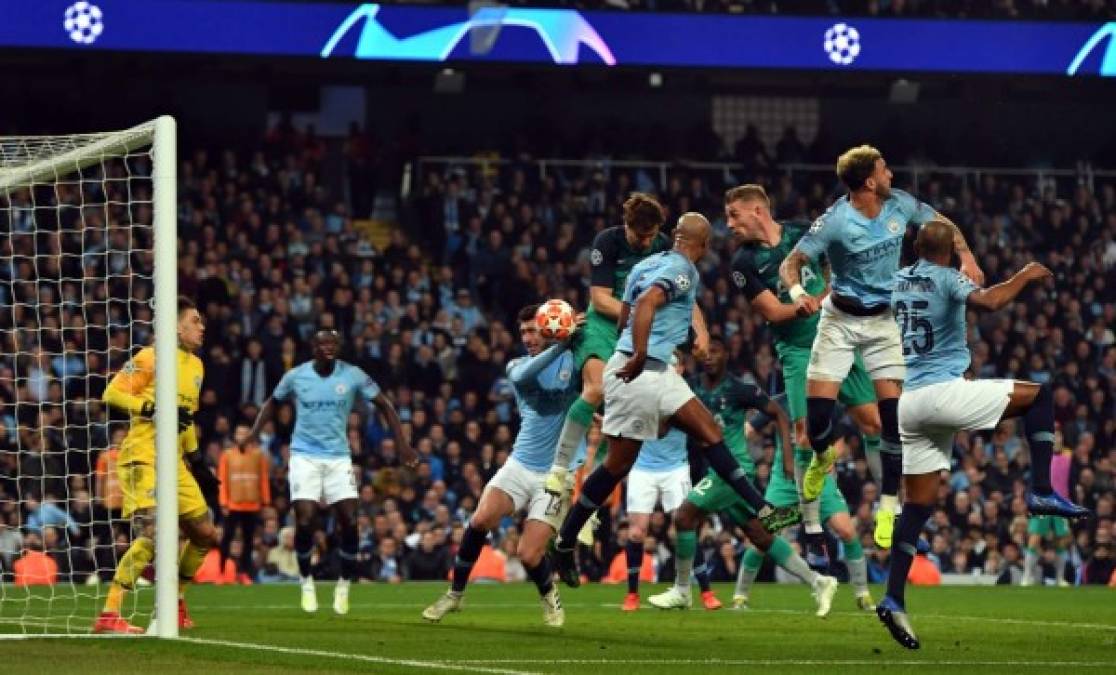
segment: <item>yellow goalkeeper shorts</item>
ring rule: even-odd
[[[123,517],[130,517],[133,512],[143,509],[153,509],[156,505],[155,494],[156,474],[154,465],[139,463],[118,466],[118,474],[123,496]],[[178,515],[180,520],[190,520],[206,516],[208,512],[208,506],[196,481],[183,461],[180,459],[177,480],[178,504]]]

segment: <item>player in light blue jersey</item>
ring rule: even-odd
[[[673,350],[687,341],[700,278],[695,263],[705,256],[712,230],[707,218],[697,213],[685,213],[676,224],[674,249],[646,258],[633,268],[627,279],[618,326],[621,333],[617,346],[604,371],[605,409],[602,431],[609,445],[605,461],[585,481],[580,496],[563,523],[553,547],[555,567],[565,583],[575,587],[581,584],[574,553],[578,532],[631,469],[644,442],[659,437],[667,425],[680,428],[701,447],[712,468],[753,508],[766,529],[777,530],[798,518],[797,509],[777,509],[766,503],[724,443],[723,433],[707,408],[698,400],[682,376],[668,366]]]
[[[272,418],[276,401],[294,400],[296,420],[291,442],[288,474],[291,502],[296,516],[295,545],[302,586],[302,608],[308,612],[317,612],[317,598],[310,569],[315,520],[320,502],[324,501],[334,511],[340,540],[341,578],[335,587],[333,609],[338,614],[347,614],[349,609],[348,597],[351,580],[355,578],[359,539],[357,525],[358,490],[347,435],[348,418],[357,399],[370,402],[387,421],[404,462],[409,466],[418,466],[418,456],[405,437],[396,409],[373,380],[357,366],[338,359],[341,343],[340,335],[334,330],[322,329],[312,339],[313,359],[288,371],[262,408],[244,445],[253,443],[266,423]]]
[[[535,318],[538,304],[522,308],[518,315],[520,336],[528,355],[512,360],[507,367],[507,376],[513,387],[521,422],[510,457],[489,482],[466,528],[455,560],[450,589],[422,612],[423,619],[438,623],[447,613],[459,611],[469,576],[490,532],[498,527],[502,519],[525,509],[527,516],[516,553],[540,594],[546,626],[562,627],[564,614],[545,548],[568,509],[570,484],[558,495],[547,493],[544,483],[552,465],[567,410],[580,391],[581,384],[570,343],[577,331],[564,341],[548,343],[540,334]]]
[[[895,272],[898,268],[903,239],[909,224],[919,225],[935,218],[949,225],[952,249],[960,256],[962,271],[979,284],[984,278],[959,229],[934,209],[900,190],[891,188],[892,174],[878,149],[865,145],[850,149],[837,160],[836,174],[850,191],[817,219],[780,266],[780,276],[801,317],[821,311],[807,372],[806,432],[815,455],[803,478],[803,497],[808,501],[818,498],[834,462],[832,413],[842,384],[859,353],[875,387],[881,427],[882,495],[876,517],[875,540],[883,548],[890,548],[898,502],[898,489],[902,471],[902,448],[899,437],[897,409],[905,371],[899,336],[890,305]],[[831,265],[830,292],[823,298],[811,295],[803,287],[802,268],[824,255]]]
[[[668,519],[682,503],[691,488],[686,435],[679,429],[671,428],[664,437],[645,442],[627,478],[626,506],[629,529],[625,551],[628,569],[627,580],[628,591],[622,606],[622,611],[637,611],[640,607],[639,578],[644,556],[644,540],[656,505],[660,503]],[[684,371],[677,351],[671,356],[670,365],[681,375]]]
[[[1041,264],[1031,262],[1007,281],[988,289],[979,289],[961,273],[949,267],[953,232],[947,222],[934,220],[922,227],[917,239],[918,262],[898,273],[892,301],[900,327],[908,377],[897,411],[903,447],[904,504],[895,535],[896,539],[890,562],[887,594],[876,608],[879,617],[899,644],[911,650],[921,647],[906,615],[904,591],[919,533],[937,502],[942,471],[950,468],[954,434],[960,430],[992,430],[1005,418],[1022,416],[1031,454],[1031,484],[1025,499],[1031,514],[1080,518],[1089,514],[1088,510],[1071,503],[1051,488],[1050,472],[1054,435],[1054,407],[1050,385],[1016,380],[964,380],[970,364],[966,320],[966,309],[995,311],[1009,304],[1029,283],[1049,281],[1053,274]]]

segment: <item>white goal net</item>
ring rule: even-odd
[[[154,342],[156,271],[163,266],[159,299],[169,296],[174,308],[174,121],[168,117],[121,132],[42,137],[0,137],[0,635],[89,634],[117,564],[131,541],[130,524],[121,517],[122,495],[115,471],[116,447],[128,428],[128,419],[111,414],[100,400],[107,382],[140,347]],[[130,594],[121,615],[139,625],[148,625],[155,595],[150,584]],[[170,225],[160,243],[171,251],[169,265],[156,265],[156,229]],[[165,185],[156,204],[156,174]],[[169,345],[173,364],[173,318]],[[157,384],[163,373],[157,360]]]

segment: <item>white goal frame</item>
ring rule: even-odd
[[[104,151],[128,152],[151,145],[152,158],[154,287],[155,382],[156,466],[155,603],[155,635],[164,638],[178,638],[177,597],[178,571],[178,523],[177,372],[176,361],[177,339],[177,135],[175,118],[166,115],[143,124],[110,134],[92,143],[23,165],[0,169],[0,193],[46,180],[59,178],[102,161]],[[15,636],[16,637],[69,637],[65,634]]]

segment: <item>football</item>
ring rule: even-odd
[[[551,299],[542,304],[536,312],[536,323],[542,336],[549,339],[565,339],[573,332],[575,325],[575,313],[570,304],[560,299]]]

